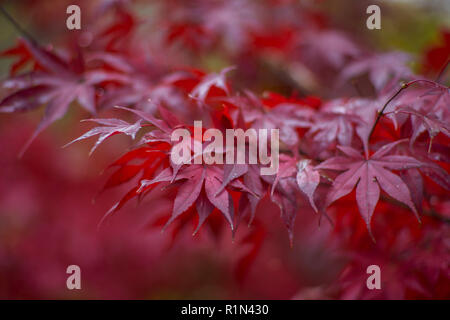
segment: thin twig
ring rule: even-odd
[[[436,83],[437,82],[439,83],[447,68],[449,64],[450,60],[447,60],[446,64],[443,67],[439,73],[436,79]]]
[[[430,210],[424,211],[423,210],[423,215],[425,215],[433,218],[445,223],[450,224],[450,218],[444,216],[440,214],[433,209]]]
[[[432,208],[429,210],[422,210],[422,215],[427,216],[428,216],[435,219],[447,224],[450,224],[450,218],[444,216],[437,212]],[[391,204],[407,209],[409,209],[409,207],[401,202],[387,195],[382,195],[380,196],[380,200],[384,201]]]
[[[447,88],[447,87],[436,82],[430,80],[424,79],[417,79],[406,83],[402,83],[401,87],[398,90],[394,95],[390,97],[379,112],[378,111],[377,117],[368,136],[368,141],[369,141],[374,131],[376,126],[380,120],[380,118],[384,115],[384,111],[390,102],[396,98],[403,90],[409,87],[414,84],[419,83],[423,83],[443,88]]]
[[[0,4],[0,11],[5,18],[12,24],[17,31],[31,42],[36,45],[37,45],[37,42],[32,35],[23,28]]]
[[[380,111],[378,112],[377,117],[374,123],[368,136],[368,141],[369,141],[374,131],[376,126],[380,120],[380,119],[383,115],[383,113],[386,108],[392,100],[393,100],[405,89],[409,86],[409,83],[403,83],[397,92],[390,98],[388,100],[384,105]]]

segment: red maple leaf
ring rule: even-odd
[[[64,116],[68,109],[70,104],[75,100],[85,109],[92,114],[96,114],[96,91],[95,86],[104,81],[109,80],[116,80],[123,81],[125,77],[120,74],[116,73],[97,70],[91,71],[86,71],[83,58],[80,52],[76,53],[75,60],[70,63],[64,60],[50,51],[40,47],[33,43],[27,40],[22,40],[34,59],[48,72],[43,72],[37,71],[16,77],[5,81],[2,86],[19,88],[18,90],[4,98],[0,103],[0,112],[20,112],[34,109],[44,104],[46,105],[45,113],[39,125],[33,134],[24,146],[20,154],[23,154],[31,143],[37,136],[41,132],[54,122]]]

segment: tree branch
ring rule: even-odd
[[[26,38],[35,45],[39,44],[37,42],[32,35],[23,28],[0,4],[0,11],[4,17],[8,20],[19,33]]]
[[[422,82],[423,83],[443,88],[447,88],[447,87],[436,82],[430,80],[422,79],[417,79],[406,83],[402,83],[401,86],[393,96],[391,96],[378,113],[375,121],[368,136],[368,141],[370,141],[371,136],[372,136],[375,129],[382,116],[384,115],[383,113],[386,108],[389,104],[392,101],[405,89],[409,87],[414,84]]]
[[[388,100],[384,105],[380,111],[378,112],[377,117],[374,123],[368,136],[368,141],[370,141],[370,139],[378,123],[383,115],[383,113],[384,111],[391,101],[392,101],[405,89],[410,85],[407,83],[403,83],[396,93],[390,98]]]

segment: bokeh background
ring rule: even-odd
[[[449,280],[440,278],[434,292],[420,293],[396,288],[405,286],[401,277],[406,276],[391,259],[396,255],[392,245],[383,252],[383,240],[367,246],[364,253],[374,258],[367,263],[380,263],[386,266],[390,296],[362,295],[356,288],[365,285],[365,264],[353,266],[354,275],[350,277],[343,273],[351,261],[346,241],[337,241],[333,234],[338,227],[319,221],[314,213],[306,211],[297,218],[295,240],[291,249],[276,207],[267,198],[258,211],[260,227],[257,233],[241,228],[232,242],[231,233],[225,228],[205,228],[194,238],[189,228],[174,236],[173,226],[161,234],[161,225],[154,219],[172,205],[160,200],[155,208],[150,197],[140,204],[130,203],[104,228],[97,230],[97,224],[109,207],[127,191],[127,186],[108,190],[98,195],[110,172],[106,167],[132,146],[126,137],[113,137],[89,157],[91,142],[75,144],[63,149],[64,145],[87,130],[88,126],[79,122],[90,115],[74,105],[65,117],[40,134],[22,158],[18,158],[19,151],[36,127],[42,115],[42,109],[24,114],[0,114],[0,299],[225,299],[306,299],[351,298],[449,298]],[[443,56],[449,53],[450,1],[377,1],[382,9],[382,30],[367,31],[365,9],[372,1],[340,1],[299,1],[314,9],[327,24],[344,32],[372,51],[403,50],[413,57],[411,69],[436,75],[436,67],[427,66],[426,54],[430,49],[439,47]],[[166,52],[175,52],[179,63],[213,71],[235,63],[243,72],[233,81],[261,93],[268,89],[288,96],[295,90],[325,98],[354,94],[352,86],[336,89],[331,78],[315,79],[294,61],[287,63],[270,51],[260,55],[257,60],[246,58],[246,52],[230,56],[215,49],[194,53],[177,44],[165,47]],[[165,24],[153,24],[152,20],[165,20],[157,9],[163,1],[79,1],[22,0],[18,1],[0,1],[1,5],[40,43],[61,44],[69,32],[65,26],[67,4],[78,3],[82,9],[82,25],[89,33],[89,25],[94,16],[106,25],[117,19],[113,6],[126,4],[139,19],[151,22],[139,32],[139,37],[153,37],[156,44],[165,30]],[[14,47],[19,33],[4,17],[0,16],[0,50]],[[73,264],[80,265],[82,273],[82,290],[69,291],[66,287],[66,267]],[[0,79],[7,79],[13,59],[3,56],[0,61]],[[442,238],[441,244],[448,257],[448,228],[439,229],[432,234]],[[166,54],[156,46],[149,51],[151,59],[164,61]],[[412,219],[407,211],[401,209],[394,213],[408,221]],[[179,6],[181,14],[190,10],[189,0]],[[385,223],[386,216],[374,215],[374,224]],[[436,257],[431,255],[423,261],[424,268]],[[106,117],[114,113],[106,110],[101,116]],[[423,228],[436,228],[431,222]],[[449,265],[439,261],[445,270]],[[230,42],[232,52],[236,43]],[[440,250],[439,257],[445,261]],[[370,90],[363,94],[370,96]]]

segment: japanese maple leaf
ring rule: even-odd
[[[298,209],[297,199],[298,187],[296,181],[294,177],[289,176],[280,180],[277,185],[276,190],[271,196],[271,200],[279,207],[281,213],[281,217],[287,229],[290,243],[291,247],[293,245],[294,229],[294,225]]]
[[[135,124],[129,124],[128,122],[118,119],[87,119],[81,121],[90,121],[105,125],[100,127],[96,127],[87,132],[78,138],[72,141],[64,146],[65,147],[77,141],[83,140],[96,135],[99,135],[98,139],[89,154],[91,155],[100,144],[106,139],[115,134],[122,133],[131,136],[134,140],[137,133],[141,128],[141,124],[142,120],[140,118]]]
[[[358,115],[341,113],[322,113],[316,115],[314,118],[314,122],[310,127],[306,135],[313,137],[311,138],[318,143],[326,146],[334,142],[341,144],[339,145],[349,146],[353,139],[354,131],[356,126],[365,123]]]
[[[161,141],[170,141],[170,136],[175,126],[180,125],[179,120],[170,112],[164,108],[159,106],[155,106],[158,108],[161,118],[161,119],[156,118],[156,117],[149,113],[144,111],[132,109],[126,107],[116,106],[117,109],[122,109],[133,113],[143,120],[154,126],[158,130],[154,130],[162,134],[162,138]]]
[[[0,56],[4,56],[8,57],[10,56],[14,57],[18,57],[18,61],[14,62],[10,69],[10,76],[13,76],[32,59],[32,56],[27,48],[23,42],[19,39],[18,43],[15,47],[5,50],[0,53]]]
[[[347,80],[365,73],[368,73],[370,80],[377,91],[379,91],[385,87],[390,79],[394,82],[412,75],[411,70],[406,65],[410,58],[407,54],[400,52],[388,52],[390,53],[375,54],[351,63],[346,66],[341,73],[341,77],[343,80]]]
[[[205,101],[212,88],[217,88],[223,90],[228,95],[229,91],[226,81],[226,74],[232,70],[236,67],[227,67],[222,70],[218,73],[211,73],[205,76],[191,91],[190,96],[202,103],[205,103]]]
[[[96,135],[100,135],[96,143],[89,153],[92,154],[99,145],[105,140],[113,135],[121,133],[130,136],[135,139],[137,132],[142,128],[141,121],[146,121],[155,127],[156,129],[144,136],[143,140],[140,144],[155,142],[160,145],[160,143],[172,143],[170,136],[172,130],[174,126],[179,124],[179,120],[175,118],[173,114],[161,107],[157,106],[162,119],[157,119],[152,115],[143,111],[116,106],[117,109],[121,109],[132,112],[140,117],[134,124],[118,119],[86,119],[81,121],[90,121],[98,123],[104,126],[95,127],[78,138],[65,145],[65,147],[77,141],[83,140]]]
[[[159,105],[156,106],[159,112],[160,119],[155,118],[152,114],[139,110],[131,109],[123,107],[115,107],[132,112],[137,115],[142,119],[153,125],[156,129],[149,132],[144,135],[139,144],[158,143],[165,143],[170,146],[179,143],[171,139],[173,130],[177,128],[186,127],[174,114],[165,108]],[[184,164],[176,164],[172,161],[172,157],[169,157],[170,164],[173,169],[173,181],[178,171]],[[187,143],[190,150],[195,150],[194,144],[198,143],[201,144],[201,142],[196,140],[191,136]],[[199,154],[194,156],[200,156]]]
[[[221,2],[221,5],[214,6],[210,6],[211,9],[205,11],[205,15],[204,28],[210,33],[215,35],[221,39],[225,48],[232,52],[238,52],[251,42],[251,35],[263,26],[258,16],[261,12],[257,2],[252,2],[237,0],[229,0]]]
[[[345,170],[345,172],[339,175],[335,180],[330,190],[327,195],[326,207],[338,199],[348,194],[356,187],[356,199],[360,214],[364,220],[370,233],[371,233],[370,223],[372,216],[380,195],[380,187],[391,197],[408,206],[416,215],[418,219],[420,219],[411,197],[408,187],[399,176],[389,170],[402,170],[421,167],[422,163],[412,157],[397,155],[387,155],[390,151],[400,143],[405,142],[403,139],[392,143],[386,144],[371,156],[364,156],[354,148],[346,146],[337,146],[346,156],[338,156],[327,160],[315,167],[315,169]]]
[[[182,43],[184,47],[188,48],[194,51],[198,51],[205,48],[209,45],[211,41],[210,36],[207,32],[203,26],[191,21],[182,21],[177,23],[175,22],[171,23],[168,28],[168,31],[166,36],[166,40],[168,44],[173,44],[174,42],[178,42]]]
[[[321,99],[315,96],[298,97],[295,93],[288,97],[282,95],[271,91],[266,91],[263,95],[262,102],[266,107],[273,108],[282,104],[293,104],[301,106],[307,106],[313,109],[319,108],[322,103]],[[252,97],[253,103],[257,103],[254,100],[255,97]],[[247,92],[248,96],[253,93]]]
[[[246,123],[252,123],[263,115],[264,111],[263,105],[260,99],[253,93],[248,90],[245,90],[243,96],[239,93],[225,97],[218,98],[218,100],[222,105],[223,109],[222,112],[226,117],[230,119],[234,126],[238,125],[239,121]],[[242,129],[244,129],[245,125],[241,125]]]
[[[135,16],[123,6],[117,6],[117,9],[115,11],[115,18],[112,23],[103,30],[100,31],[96,36],[97,40],[105,47],[107,51],[118,51],[123,50],[130,45],[130,39],[134,38],[133,32],[137,25],[137,20]]]
[[[421,172],[427,176],[437,184],[446,190],[450,190],[450,176],[447,171],[433,161],[431,160],[447,162],[449,161],[444,157],[449,154],[447,148],[443,148],[443,152],[446,152],[443,156],[439,153],[433,154],[429,152],[424,145],[417,144],[413,150],[410,148],[406,149],[408,153],[408,155],[412,155],[421,162],[423,163],[423,166],[419,168]],[[420,185],[416,183],[417,184],[412,185],[408,184],[411,190],[416,189],[420,189]],[[438,149],[439,145],[435,145],[434,149]],[[416,191],[411,191],[411,193],[419,193]]]
[[[319,31],[315,30],[306,32],[300,35],[299,43],[301,47],[303,54],[315,61],[319,59],[326,62],[329,65],[335,68],[342,67],[346,59],[350,57],[355,57],[359,55],[360,49],[344,34],[340,32],[327,30],[323,31]]]
[[[161,119],[156,118],[152,115],[146,112],[117,106],[116,108],[132,112],[138,116],[139,120],[134,125],[118,119],[88,119],[88,121],[92,121],[105,125],[101,127],[94,128],[70,143],[96,135],[100,135],[98,140],[90,152],[92,153],[98,145],[112,135],[122,133],[130,136],[134,139],[136,134],[141,127],[141,122],[145,121],[152,125],[154,129],[145,135],[140,144],[146,144],[146,146],[129,152],[111,165],[120,167],[109,179],[103,189],[116,186],[126,182],[136,176],[139,172],[143,172],[141,179],[138,181],[153,179],[154,175],[157,170],[166,168],[169,164],[169,151],[172,143],[170,136],[174,126],[179,123],[175,116],[163,108],[158,106],[159,112]],[[127,202],[136,197],[141,197],[151,190],[156,184],[143,188],[140,183],[131,189],[122,199],[114,204],[108,211],[100,221],[99,226],[103,224],[106,219],[123,207]],[[172,182],[176,180],[178,170],[183,166],[176,166],[170,163],[173,167]],[[144,159],[141,164],[135,164],[136,161]]]
[[[246,216],[249,215],[249,224],[252,224],[255,216],[257,206],[264,194],[266,190],[261,179],[260,172],[260,167],[257,165],[248,165],[247,170],[243,176],[244,183],[252,192],[245,195],[240,198],[239,208],[238,223]]]
[[[418,110],[422,108],[425,104],[429,104],[429,100],[425,98],[427,91],[422,88],[408,88],[408,90],[404,90],[401,94],[386,107],[384,111],[384,115],[392,121],[396,130],[407,122],[409,115],[404,113],[399,113],[395,111],[399,109],[405,107],[409,107]],[[392,95],[392,92],[388,94],[384,95],[378,99],[381,106],[383,103],[381,100],[387,101]]]
[[[313,143],[308,148],[312,148],[318,154],[331,145],[338,144],[346,146],[351,145],[355,132],[362,141],[366,150],[368,150],[368,143],[367,139],[372,124],[375,119],[376,112],[379,107],[378,101],[364,98],[341,98],[331,100],[322,106],[320,113],[316,113],[312,120],[312,124],[306,135],[307,137],[312,139]]]
[[[190,106],[192,102],[182,90],[175,85],[176,80],[182,76],[178,74],[169,74],[160,79],[160,75],[163,71],[149,64],[142,65],[132,62],[126,61],[126,56],[118,54],[114,54],[100,51],[88,54],[87,61],[91,63],[102,63],[107,68],[111,68],[122,73],[127,80],[118,87],[113,90],[106,90],[101,96],[98,103],[98,109],[107,109],[118,105],[123,106],[132,106],[137,109],[152,113],[156,111],[156,106],[161,105],[185,114],[189,112]],[[158,83],[154,83],[157,76]],[[132,74],[132,77],[126,76]]]
[[[123,184],[137,176],[139,172],[144,171],[144,176],[147,177],[155,171],[166,157],[166,153],[164,151],[164,147],[160,145],[154,145],[150,146],[146,146],[138,148],[128,152],[110,165],[108,168],[116,167],[117,168],[114,172],[108,179],[100,193],[107,189]]]
[[[248,172],[248,165],[246,164],[224,164],[223,169],[223,180],[222,184],[216,193],[220,193],[231,181],[238,178],[242,176]]]
[[[24,43],[37,62],[45,68],[48,72],[34,72],[16,77],[5,81],[2,86],[9,87],[14,87],[19,89],[3,99],[0,103],[0,112],[21,112],[34,109],[46,103],[46,108],[43,118],[34,133],[22,149],[20,154],[22,155],[37,135],[55,121],[61,118],[67,111],[72,101],[77,100],[82,107],[92,114],[96,113],[96,100],[95,85],[107,80],[124,80],[124,76],[114,73],[99,71],[93,71],[85,72],[84,62],[80,52],[70,64],[53,53],[38,46],[24,39]]]
[[[433,112],[439,117],[443,120],[447,120],[450,115],[450,107],[449,109],[450,101],[450,88],[446,86],[440,84],[436,82],[427,83],[433,87],[421,96],[430,98],[434,96],[436,99],[430,103],[432,106],[431,111]]]
[[[137,109],[151,113],[155,113],[157,110],[156,105],[163,105],[179,113],[189,115],[189,100],[176,88],[172,86],[163,84],[155,86],[143,79],[133,79],[132,83],[117,89],[106,91],[99,101],[99,109],[107,109],[118,105],[123,106],[132,106]]]
[[[279,168],[276,174],[272,184],[271,191],[272,196],[278,184],[282,179],[291,177],[297,171],[296,168],[296,160],[294,157],[290,157],[286,155],[282,154],[281,156],[280,154],[280,161]]]
[[[426,127],[431,137],[431,131],[435,131],[436,125],[442,133],[447,134],[448,130],[450,114],[450,88],[435,82],[428,82],[425,84],[431,85],[431,89],[427,91],[422,95],[419,98],[424,100],[420,107],[421,108],[415,108],[420,114],[426,114],[426,119],[418,115],[418,119],[423,120],[424,125],[417,130],[423,132]]]
[[[142,180],[139,192],[157,183],[166,182],[179,184],[177,195],[175,199],[171,216],[166,226],[170,224],[191,206],[195,203],[199,217],[199,221],[196,233],[214,208],[217,208],[224,216],[230,225],[232,230],[234,230],[234,210],[232,197],[226,189],[222,189],[219,193],[217,192],[223,183],[223,170],[215,166],[192,165],[188,166],[183,166],[177,173],[175,177],[172,168],[166,168],[152,180]],[[228,186],[245,191],[249,191],[238,179],[228,182]]]
[[[291,147],[298,145],[299,141],[299,137],[296,131],[297,128],[306,128],[311,126],[311,118],[314,110],[304,105],[289,103],[282,103],[266,112],[259,110],[260,115],[255,117],[257,120],[250,126],[255,129],[279,129],[280,140],[287,145]]]
[[[412,200],[415,206],[419,213],[422,213],[422,209],[423,197],[424,193],[423,180],[421,175],[418,169],[413,168],[411,169],[405,170],[400,173],[402,179],[408,187],[410,191]]]
[[[423,132],[428,131],[430,139],[429,150],[431,149],[433,139],[437,134],[442,133],[449,136],[450,126],[448,122],[450,115],[450,94],[449,88],[433,81],[420,79],[410,82],[425,85],[432,88],[428,89],[425,87],[407,91],[384,111],[392,120],[397,129],[399,122],[402,126],[408,118],[411,118],[411,128],[412,132],[410,142],[412,146]]]
[[[195,203],[199,217],[198,230],[215,207],[222,212],[234,231],[234,211],[232,198],[227,189],[231,188],[252,193],[238,178],[246,172],[246,165],[225,166],[221,168],[212,165],[208,166],[196,165],[175,165],[170,160],[170,167],[163,167],[161,172],[155,177],[149,176],[149,172],[144,172],[146,179],[141,179],[139,187],[133,189],[120,201],[113,206],[106,214],[101,223],[130,199],[136,196],[142,195],[149,191],[158,183],[165,182],[178,186],[178,192],[174,202],[172,215],[167,224],[167,226]],[[74,141],[81,140],[100,133],[99,139],[93,149],[104,140],[113,134],[122,133],[135,137],[136,133],[141,127],[141,121],[145,120],[157,128],[147,134],[146,143],[162,143],[169,146],[173,143],[170,139],[170,135],[174,127],[181,124],[173,114],[161,107],[159,108],[160,120],[145,112],[126,108],[118,107],[119,108],[133,112],[141,118],[134,124],[129,124],[123,121],[115,119],[94,119],[90,120],[106,125],[102,127],[96,127]],[[134,177],[142,169],[142,165],[128,165],[116,172],[112,182],[107,185],[120,183]],[[143,157],[149,158],[143,149],[130,158]],[[164,159],[168,158],[168,153],[166,148],[159,150],[164,154]],[[156,160],[161,163],[162,158],[157,155]],[[158,152],[158,149],[152,149],[151,152]],[[153,167],[155,171],[159,164]],[[124,161],[130,157],[126,156]],[[123,163],[122,159],[118,164]],[[151,173],[156,172],[152,169]]]
[[[403,92],[398,98],[391,102],[385,110],[384,114],[394,113],[398,109],[408,107],[417,111],[421,110],[427,114],[432,113],[440,120],[445,121],[450,117],[450,88],[437,82],[424,79],[418,79],[411,81],[407,84],[408,90]],[[412,88],[412,85],[420,85],[420,88]]]
[[[297,173],[296,177],[297,183],[301,191],[305,193],[313,209],[317,212],[318,210],[315,204],[314,199],[314,193],[316,189],[320,182],[320,176],[319,172],[314,170],[311,164],[311,160],[305,159],[297,162]]]
[[[396,110],[396,113],[400,113],[409,114],[412,118],[412,126],[413,132],[411,138],[411,145],[418,137],[418,136],[426,130],[428,132],[430,139],[429,147],[429,151],[431,150],[432,142],[433,138],[439,133],[441,132],[450,138],[450,125],[447,123],[439,119],[435,114],[426,112],[421,110],[417,111],[409,107],[404,107]]]
[[[298,207],[298,193],[299,187],[296,180],[297,166],[296,167],[297,160],[296,158],[281,154],[279,168],[275,176],[261,176],[262,179],[272,186],[270,194],[272,202],[276,204],[279,208],[281,213],[281,217],[288,231],[289,240],[291,245],[293,244],[293,235],[294,225]]]
[[[280,157],[280,162],[279,169],[275,177],[271,179],[267,177],[262,178],[271,185],[271,195],[272,201],[276,203],[280,208],[283,219],[288,229],[290,239],[292,242],[293,232],[293,226],[297,210],[297,199],[296,195],[301,191],[307,198],[312,208],[318,213],[318,209],[314,201],[314,194],[320,181],[320,175],[318,171],[315,171],[310,159],[305,159],[299,160],[294,157],[290,157],[283,154]]]

